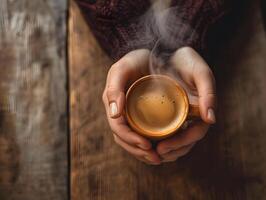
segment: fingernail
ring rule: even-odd
[[[213,109],[211,108],[209,108],[208,111],[207,118],[213,123],[217,122],[216,121],[215,113]]]
[[[151,162],[153,162],[152,158],[149,156],[144,156],[145,159]]]
[[[118,111],[117,104],[115,102],[111,102],[113,103],[110,103],[110,113],[111,117],[113,117],[117,115]]]
[[[162,163],[160,162],[155,161],[149,156],[144,156],[145,159],[149,161],[149,164],[154,165],[159,165]]]

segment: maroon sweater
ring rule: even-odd
[[[112,58],[117,59],[133,49],[144,48],[153,49],[159,38],[164,48],[171,52],[183,46],[190,46],[199,51],[203,50],[205,47],[205,34],[209,26],[219,18],[225,11],[227,6],[226,5],[225,0],[172,0],[169,14],[165,21],[161,24],[162,28],[158,28],[154,20],[155,16],[150,9],[151,5],[150,0],[76,0],[93,32],[103,48]]]

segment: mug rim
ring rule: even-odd
[[[133,130],[142,135],[149,138],[154,139],[162,139],[170,136],[173,134],[182,126],[186,119],[188,115],[189,111],[189,103],[188,96],[183,87],[176,81],[172,78],[170,76],[158,74],[150,74],[152,75],[147,75],[142,77],[138,79],[131,85],[127,91],[126,95],[125,110],[127,120]],[[155,135],[152,131],[146,130],[137,125],[134,121],[130,115],[128,111],[128,98],[133,89],[137,87],[140,83],[150,79],[163,79],[169,82],[175,86],[182,94],[182,96],[185,102],[185,111],[183,115],[181,120],[172,128],[171,129],[163,130],[161,134],[156,133]]]

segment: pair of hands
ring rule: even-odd
[[[212,71],[199,54],[190,47],[183,47],[174,53],[170,60],[172,72],[188,93],[190,101],[198,101],[202,121],[194,123],[184,130],[183,130],[171,137],[163,140],[158,143],[154,150],[150,141],[132,130],[128,125],[124,116],[123,112],[125,101],[125,92],[129,85],[139,78],[149,74],[149,63],[150,51],[143,49],[132,51],[123,57],[110,68],[107,78],[106,86],[102,96],[109,124],[113,132],[115,142],[139,160],[149,164],[158,165],[164,162],[169,162],[174,161],[178,158],[188,153],[197,142],[203,138],[206,134],[210,125],[216,122],[214,110],[216,101],[215,88],[215,80]]]

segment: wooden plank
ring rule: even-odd
[[[7,200],[11,199],[18,200],[49,200],[53,199],[60,200],[65,200],[68,198],[67,191],[67,145],[68,141],[67,130],[67,124],[66,57],[65,51],[66,47],[66,12],[67,0],[62,0],[52,1],[36,0],[32,1],[26,0],[13,1],[5,0],[1,0],[0,5],[0,127],[0,200]]]
[[[216,146],[216,151],[219,152],[219,166],[226,166],[226,168],[221,168],[223,172],[221,176],[224,183],[230,183],[223,189],[229,189],[230,193],[226,194],[232,199],[265,199],[266,195],[265,187],[266,185],[266,149],[265,145],[266,139],[266,111],[265,105],[266,91],[266,81],[265,77],[266,71],[265,65],[266,61],[266,37],[261,9],[259,0],[250,1],[247,11],[244,15],[244,18],[239,19],[240,25],[233,34],[232,38],[230,43],[223,47],[222,52],[216,54],[216,59],[215,63],[217,67],[216,74],[218,85],[220,103],[219,118],[219,123],[214,131],[215,135],[211,137],[218,137],[213,141]],[[215,144],[216,139],[220,142]],[[230,182],[224,180],[231,180]]]
[[[250,7],[250,12],[242,21],[235,34],[230,36],[232,40],[220,53],[216,52],[216,59],[213,63],[217,68],[216,72],[220,107],[218,116],[219,122],[209,133],[207,137],[195,147],[190,154],[174,163],[166,164],[159,166],[148,166],[137,161],[116,145],[115,145],[105,118],[105,113],[101,100],[101,96],[105,82],[106,75],[111,62],[100,49],[75,4],[71,3],[69,46],[71,99],[71,193],[72,200],[96,200],[125,199],[130,200],[143,199],[160,200],[164,199],[171,200],[230,200],[265,199],[266,175],[266,159],[265,148],[266,136],[265,132],[266,126],[266,120],[265,103],[266,95],[265,62],[266,41],[258,1],[253,1],[255,5]]]

